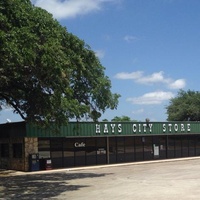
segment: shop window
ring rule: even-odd
[[[74,142],[75,158],[75,165],[78,166],[82,166],[86,165],[86,143],[84,138],[77,138],[77,140],[76,138]]]
[[[96,143],[95,138],[87,138],[86,141],[86,164],[89,165],[95,165],[96,163],[96,156],[97,152],[99,154],[106,154],[106,150],[103,148],[97,150],[96,145]]]
[[[147,136],[145,137],[140,138],[142,139],[142,142],[144,146],[144,160],[152,160],[154,155],[154,151],[153,146],[154,148],[153,139],[151,136]]]
[[[189,153],[188,150],[189,152],[189,145],[188,136],[186,135],[187,136],[182,136],[182,157],[188,157]]]
[[[125,148],[124,144],[125,142],[125,138],[123,137],[119,137],[115,138],[117,139],[117,163],[124,162],[125,160]]]
[[[63,157],[64,155],[63,162],[63,166],[66,167],[73,167],[75,165],[74,160],[75,159],[74,156],[74,147],[75,149],[74,144],[75,143],[74,139],[68,138],[69,139],[64,139],[63,142]]]
[[[144,137],[135,137],[135,147],[136,157],[136,161],[140,161],[144,160],[144,141],[145,141]]]
[[[200,136],[198,135],[196,135],[196,156],[200,156]]]
[[[126,151],[125,156],[125,158],[127,162],[130,162],[135,161],[134,150],[134,137],[125,137],[125,153]]]
[[[39,156],[41,159],[44,158],[50,158],[50,140],[48,139],[39,138],[38,142],[38,146]]]
[[[9,156],[9,144],[5,143],[1,143],[3,144],[0,144],[0,150],[1,154],[0,154],[2,158],[8,158]]]
[[[195,156],[196,152],[195,148],[196,150],[196,136],[195,135],[191,135],[188,137],[189,145],[189,149],[188,153],[189,151],[189,156]]]
[[[182,140],[181,136],[176,136],[178,137],[174,137],[175,141],[175,157],[180,158],[178,157],[182,157]]]
[[[50,151],[50,140],[48,139],[39,138],[38,143],[38,147],[39,151]]]
[[[109,138],[109,152],[110,156],[109,154],[110,160],[111,165],[113,163],[117,163],[117,148],[116,137],[113,137]]]
[[[106,138],[102,138],[104,137],[100,138],[97,138],[95,139],[96,141],[97,157],[97,164],[106,164],[107,162],[107,152],[108,154],[107,145]]]
[[[167,136],[160,136],[160,140],[159,138],[160,142],[160,158],[162,159],[166,159],[167,157],[166,147],[167,141],[166,140]]]
[[[167,152],[167,157],[170,158],[175,158],[175,141],[174,136],[168,136],[167,145],[168,143]]]
[[[61,138],[52,138],[50,142],[51,151],[62,151],[63,149],[63,139]]]
[[[22,158],[22,143],[17,143],[13,144],[13,157],[16,158]]]

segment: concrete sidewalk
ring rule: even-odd
[[[199,199],[200,195],[200,160],[199,156],[194,158],[190,158],[156,161],[112,165],[65,169],[34,172],[18,172],[10,171],[10,174],[4,175],[0,174],[0,199],[55,199],[84,200],[88,199],[103,200],[119,200],[123,199],[130,200],[147,200],[168,199],[172,200]]]
[[[158,160],[145,161],[135,162],[122,163],[114,164],[101,165],[89,166],[77,167],[67,168],[55,169],[49,170],[45,170],[37,171],[27,172],[12,170],[0,169],[0,178],[3,174],[4,176],[7,175],[11,176],[24,175],[40,174],[53,173],[70,171],[79,171],[93,169],[107,168],[114,167],[120,167],[134,165],[154,164],[157,163],[174,162],[180,161],[195,160],[200,160],[200,157],[187,157],[185,158],[168,159]]]

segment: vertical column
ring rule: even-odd
[[[24,170],[27,171],[29,170],[29,154],[39,153],[38,152],[38,138],[26,138],[28,137],[24,138],[24,146],[25,152],[24,157],[25,155],[24,164]]]
[[[111,163],[110,162],[110,157],[109,152],[110,154],[109,149],[109,137],[107,137],[107,142],[106,140],[107,148],[107,164]]]

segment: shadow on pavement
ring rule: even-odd
[[[12,176],[0,176],[0,199],[47,199],[58,196],[59,195],[64,192],[78,190],[84,187],[89,187],[89,185],[72,185],[68,184],[68,180],[79,179],[89,178],[102,177],[110,174],[108,173],[109,174],[102,173],[104,174],[86,173],[67,173],[59,172],[61,173],[36,174]]]

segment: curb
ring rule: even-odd
[[[128,163],[112,164],[101,165],[89,166],[80,167],[68,168],[57,169],[47,170],[37,171],[29,172],[25,172],[10,170],[0,170],[0,177],[1,175],[6,176],[10,176],[27,175],[44,174],[62,172],[66,172],[75,171],[86,170],[97,169],[113,167],[117,167],[135,165],[153,164],[159,163],[172,162],[180,161],[195,160],[200,159],[200,155],[199,157],[195,157],[179,158],[172,159],[156,160],[147,161],[133,162]]]

